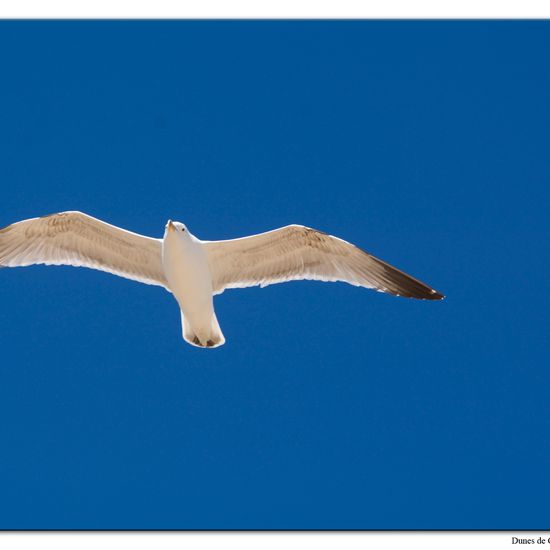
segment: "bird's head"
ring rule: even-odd
[[[188,233],[187,229],[185,225],[179,222],[174,222],[169,219],[165,227],[165,237],[170,234],[177,235],[182,235]]]

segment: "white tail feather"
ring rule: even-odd
[[[200,337],[185,317],[182,310],[181,315],[183,337],[185,341],[194,346],[204,348],[213,348],[221,346],[225,343],[225,339],[220,327],[215,313],[213,313],[210,326],[205,330],[201,331]]]

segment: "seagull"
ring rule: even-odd
[[[68,211],[16,222],[0,230],[0,267],[14,267],[41,264],[86,267],[107,272],[146,284],[161,286],[173,294],[180,308],[183,339],[191,345],[203,348],[215,348],[226,343],[214,310],[213,297],[226,289],[268,285],[294,280],[340,281],[394,295],[424,300],[441,300],[444,296],[432,288],[346,241],[318,230],[300,225],[290,225],[256,235],[222,241],[203,241],[194,236],[183,223],[168,220],[162,239],[147,237],[112,225],[78,211]]]

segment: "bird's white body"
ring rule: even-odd
[[[216,347],[224,343],[214,311],[213,298],[212,278],[205,250],[201,241],[195,237],[180,224],[168,222],[162,244],[162,262],[166,278],[172,293],[179,304],[182,315],[182,331],[184,339],[190,343],[202,347]]]
[[[268,285],[294,280],[340,281],[394,295],[426,300],[440,300],[444,296],[423,283],[346,241],[314,229],[299,225],[291,225],[248,237],[218,241],[202,241],[191,234],[182,223],[169,221],[162,239],[151,238],[119,228],[80,212],[70,211],[21,221],[0,229],[0,267],[13,267],[40,264],[81,266],[104,271],[147,284],[163,287],[173,294],[180,308],[183,338],[192,345],[205,348],[219,347],[225,340],[214,312],[213,297],[226,289]]]

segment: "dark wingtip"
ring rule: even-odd
[[[436,301],[444,299],[444,295],[422,282],[393,267],[378,260],[384,267],[387,277],[387,281],[391,284],[390,288],[387,292],[401,296],[414,299]]]
[[[432,293],[428,296],[425,297],[425,299],[430,300],[441,300],[445,299],[446,296],[434,290],[432,290]]]
[[[414,292],[403,293],[399,292],[393,293],[396,295],[402,297],[419,300],[438,301],[445,299],[446,296],[432,289],[423,289],[419,292],[417,288]]]

